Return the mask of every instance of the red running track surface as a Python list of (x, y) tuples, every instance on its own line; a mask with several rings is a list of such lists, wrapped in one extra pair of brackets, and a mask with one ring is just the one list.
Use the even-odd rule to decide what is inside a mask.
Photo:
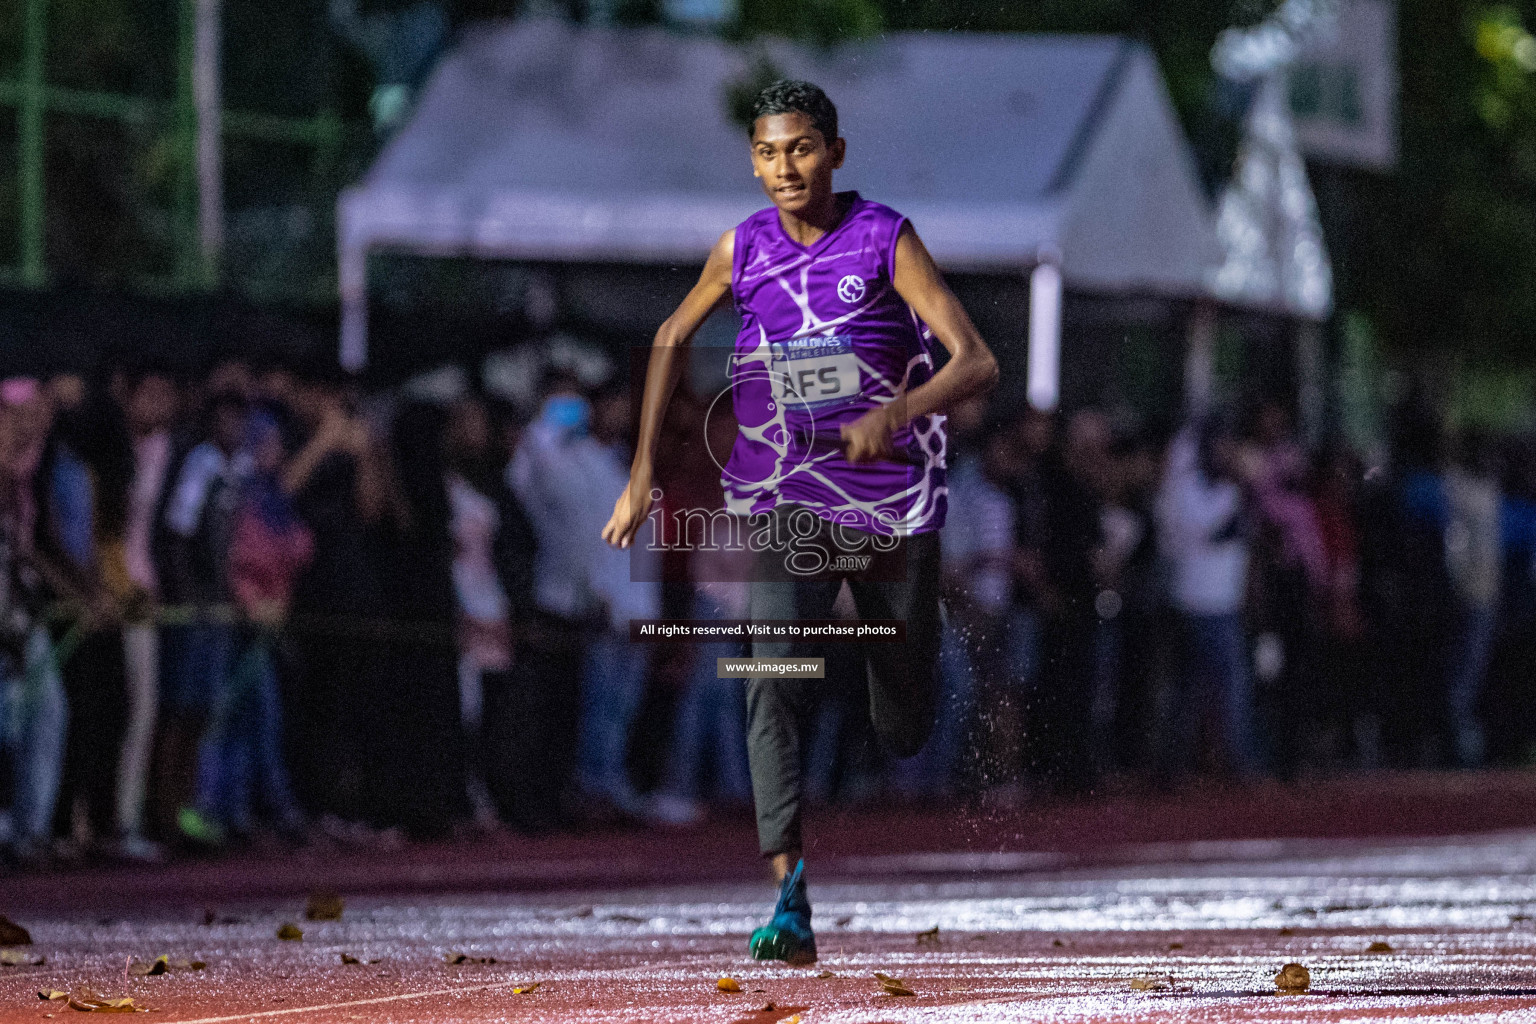
[[(681, 833), (641, 832), (414, 847), (369, 855), (328, 850), (161, 868), (0, 877), (0, 910), (32, 929), (34, 964), (0, 967), (0, 1022), (75, 1018), (63, 1003), (39, 1001), (37, 990), (83, 985), (154, 1008), (145, 1019), (166, 1022), (704, 1021), (875, 1024), (882, 1021), (1536, 1021), (1536, 780), (1522, 774), (1392, 777), (1157, 799), (1121, 798), (1012, 811), (870, 810), (816, 818), (808, 860), (822, 961), (809, 970), (753, 963), (744, 956), (746, 934), (767, 915), (773, 894), (752, 854), (749, 823), (733, 819)], [(343, 891), (347, 907), (339, 921), (304, 921), (305, 893), (322, 887)], [(165, 955), (208, 963), (154, 978), (126, 975), (127, 961)], [(1313, 982), (1307, 994), (1275, 995), (1274, 974), (1288, 961), (1307, 965)], [(915, 996), (886, 995), (874, 972), (901, 978)], [(291, 922), (304, 929), (302, 942), (279, 941), (278, 926)], [(742, 993), (719, 992), (722, 974), (738, 979)]]

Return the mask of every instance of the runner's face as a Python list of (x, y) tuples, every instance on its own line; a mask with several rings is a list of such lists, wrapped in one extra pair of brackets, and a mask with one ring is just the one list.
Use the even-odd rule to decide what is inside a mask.
[(844, 140), (836, 139), (829, 145), (807, 115), (797, 112), (764, 116), (756, 121), (752, 141), (752, 156), (754, 175), (761, 180), (765, 192), (782, 212), (797, 214), (828, 200), (832, 194), (832, 172), (842, 165), (845, 149)]

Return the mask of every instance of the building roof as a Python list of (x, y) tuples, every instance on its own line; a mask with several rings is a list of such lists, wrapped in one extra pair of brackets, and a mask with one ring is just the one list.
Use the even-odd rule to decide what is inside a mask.
[(1021, 271), (1043, 259), (1059, 260), (1068, 288), (1170, 295), (1203, 295), (1208, 268), (1218, 259), (1212, 213), (1154, 59), (1141, 43), (1105, 36), (896, 33), (826, 51), (769, 40), (758, 54), (715, 37), (649, 29), (577, 26), (553, 18), (473, 25), (427, 83), (409, 123), (393, 138), (363, 181), (343, 194), (338, 209), (343, 299), (356, 305), (365, 289), (363, 254), (374, 248), (532, 259), (661, 262), (701, 261), (718, 236), (767, 203), (750, 170), (744, 130), (729, 117), (728, 91), (765, 55), (778, 69), (821, 83), (837, 104), (849, 155), (837, 183), (902, 210), (946, 269)]

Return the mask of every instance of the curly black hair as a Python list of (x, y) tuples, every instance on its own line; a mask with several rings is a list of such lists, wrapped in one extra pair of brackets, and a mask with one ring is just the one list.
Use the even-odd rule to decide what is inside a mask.
[(821, 88), (806, 81), (781, 79), (761, 90), (752, 101), (750, 135), (754, 133), (756, 121), (761, 117), (790, 113), (802, 113), (810, 119), (812, 126), (821, 133), (826, 144), (830, 145), (838, 136), (838, 117), (836, 107)]

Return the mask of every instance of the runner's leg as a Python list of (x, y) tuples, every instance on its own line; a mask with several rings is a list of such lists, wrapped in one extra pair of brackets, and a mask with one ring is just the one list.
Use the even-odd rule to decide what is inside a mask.
[[(762, 854), (770, 859), (781, 886), (771, 919), (749, 937), (749, 950), (754, 958), (802, 964), (816, 960), (816, 950), (800, 852), (803, 787), (800, 741), (814, 701), (814, 688), (825, 680), (758, 677), (747, 680), (748, 752)], [(753, 580), (750, 595), (750, 615), (754, 621), (829, 617), (840, 583), (824, 580), (762, 582)], [(815, 648), (800, 641), (753, 641), (753, 657), (811, 656)]]
[[(815, 688), (825, 685), (825, 680), (754, 677), (747, 680), (747, 728), (748, 756), (762, 854), (767, 857), (801, 850), (801, 806), (803, 791), (801, 739), (806, 721), (814, 706)], [(839, 582), (817, 580), (798, 582), (752, 582), (750, 597), (750, 616), (753, 621), (830, 617)], [(784, 639), (755, 639), (752, 645), (753, 659), (816, 655), (806, 644)]]
[(939, 551), (939, 536), (936, 531), (908, 537), (889, 556), (902, 558), (904, 570), (872, 579), (851, 579), (850, 588), (860, 619), (902, 619), (906, 625), (905, 643), (868, 643), (870, 716), (873, 726), (887, 752), (899, 758), (911, 757), (921, 750), (934, 726), (940, 690), (938, 656), (941, 637)]

